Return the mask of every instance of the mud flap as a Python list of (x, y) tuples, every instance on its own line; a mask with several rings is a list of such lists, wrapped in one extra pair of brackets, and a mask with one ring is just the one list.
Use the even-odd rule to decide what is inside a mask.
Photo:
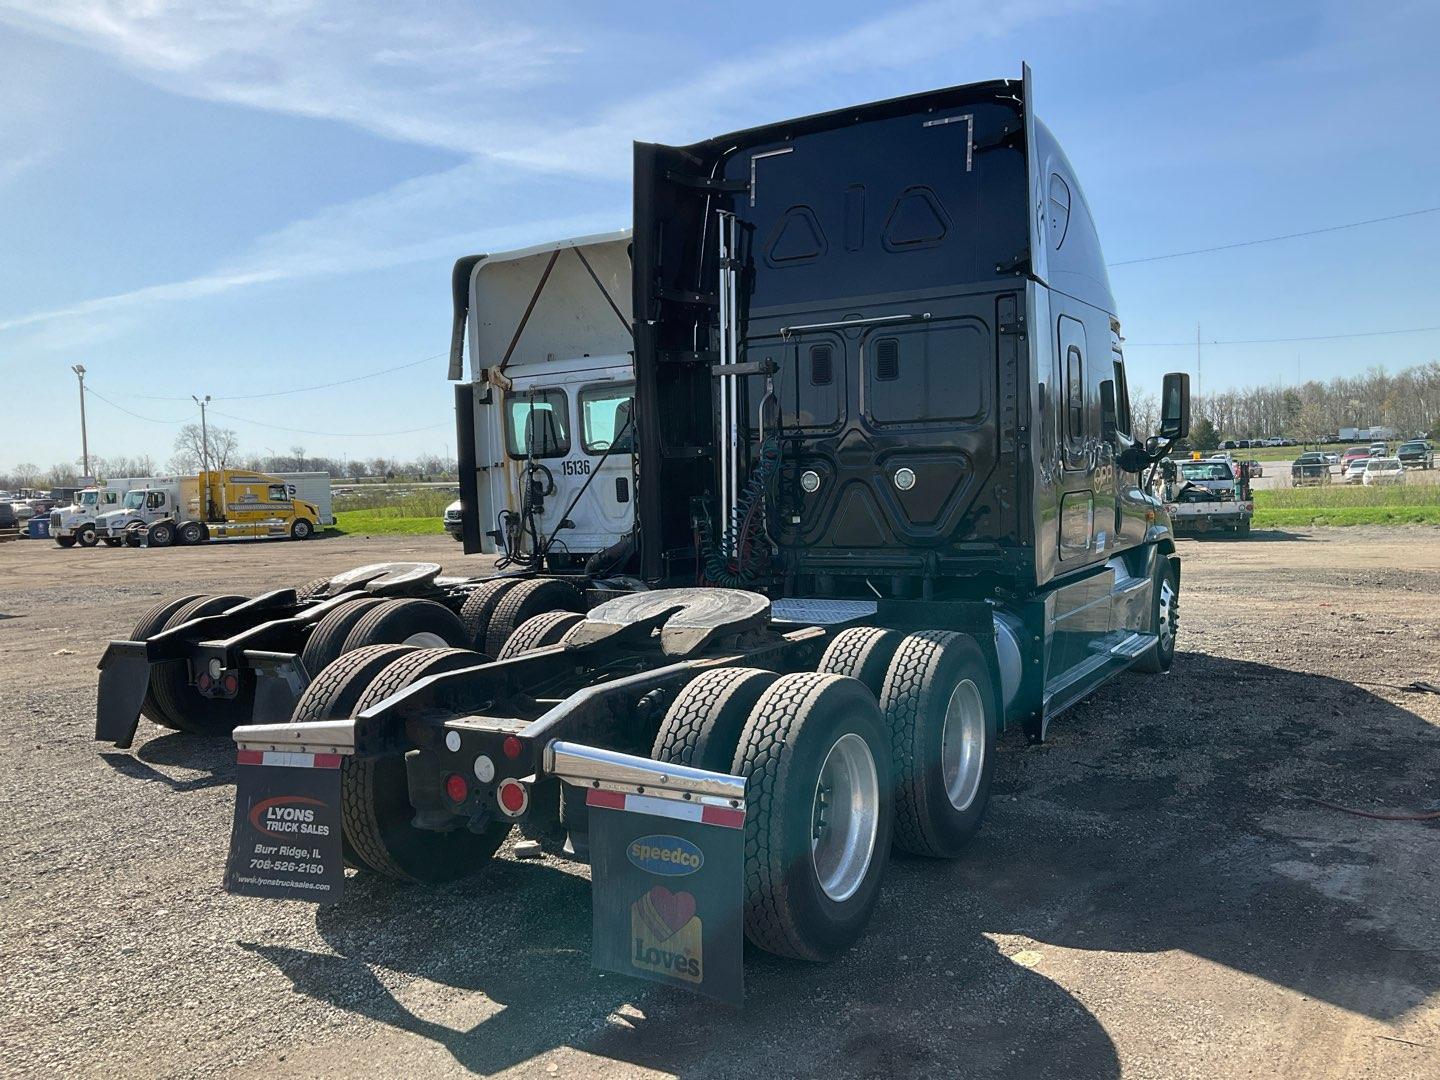
[(145, 643), (133, 641), (110, 641), (99, 662), (100, 675), (96, 711), (96, 741), (113, 742), (118, 749), (129, 749), (132, 745), (150, 676), (150, 664)]
[(294, 654), (254, 650), (246, 650), (242, 655), (243, 662), (257, 673), (256, 692), (250, 724), (285, 723), (291, 719), (294, 709), (310, 680), (298, 656)]
[(243, 749), (239, 750), (235, 811), (224, 888), (235, 894), (330, 904), (339, 900), (345, 880), (341, 838), (341, 755)]
[(593, 788), (588, 791), (590, 856), (592, 869), (593, 963), (596, 967), (690, 990), (737, 1006), (743, 1003), (744, 810)]

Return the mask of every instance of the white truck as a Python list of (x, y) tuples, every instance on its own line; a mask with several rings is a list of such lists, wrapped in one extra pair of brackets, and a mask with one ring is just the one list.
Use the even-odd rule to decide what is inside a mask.
[[(119, 541), (110, 539), (99, 525), (99, 515), (119, 509), (126, 494), (135, 483), (135, 478), (120, 478), (82, 489), (76, 493), (74, 500), (67, 506), (53, 508), (50, 514), (50, 535), (60, 547), (69, 548), (78, 544), (82, 547), (93, 547), (103, 538), (107, 544), (118, 545)], [(145, 482), (149, 478), (138, 478)]]
[[(630, 229), (462, 260), (456, 271), (456, 335), (468, 335), (473, 379), (456, 390), (475, 399), (463, 403), (462, 415), (473, 415), (474, 462), (478, 475), (474, 546), (486, 553), (501, 555), (502, 566), (576, 568), (610, 550), (618, 557), (635, 532), (634, 341), (626, 315), (631, 309)], [(445, 530), (461, 541), (468, 525), (457, 502), (445, 514)], [(458, 355), (452, 359), (451, 378), (461, 378)], [(517, 327), (515, 311), (526, 313)]]

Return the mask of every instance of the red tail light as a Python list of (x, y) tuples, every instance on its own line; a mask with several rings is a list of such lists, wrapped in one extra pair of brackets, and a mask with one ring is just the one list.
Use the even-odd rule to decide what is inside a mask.
[(518, 758), (521, 754), (523, 750), (523, 746), (520, 740), (516, 737), (512, 735), (507, 737), (502, 744), (502, 749), (505, 757), (512, 759)]
[(223, 678), (222, 685), (226, 693), (232, 695), (237, 693), (239, 685), (239, 677), (235, 672), (229, 672)]
[(498, 800), (502, 810), (509, 816), (518, 817), (523, 813), (528, 803), (528, 792), (523, 784), (513, 779), (507, 779), (500, 784), (497, 794)]
[(465, 802), (468, 796), (468, 785), (463, 776), (452, 773), (446, 776), (444, 784), (446, 794), (450, 801), (459, 804)]

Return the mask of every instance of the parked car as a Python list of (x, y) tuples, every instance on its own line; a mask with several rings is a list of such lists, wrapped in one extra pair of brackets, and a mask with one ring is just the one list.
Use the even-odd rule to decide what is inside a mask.
[(1423, 440), (1412, 440), (1404, 443), (1399, 447), (1396, 456), (1401, 462), (1403, 466), (1428, 470), (1434, 467), (1434, 454), (1432, 445)]
[(1257, 478), (1263, 476), (1263, 466), (1261, 461), (1254, 459), (1247, 461), (1250, 478)]
[(1370, 456), (1370, 450), (1365, 447), (1352, 446), (1346, 449), (1341, 456), (1340, 465), (1342, 476), (1347, 475), (1356, 461), (1362, 461)]
[(1329, 484), (1331, 480), (1330, 463), (1326, 458), (1335, 456), (1317, 452), (1308, 452), (1300, 456), (1291, 466), (1291, 479), (1293, 485)]
[(1373, 457), (1368, 460), (1361, 482), (1366, 486), (1400, 484), (1405, 482), (1404, 467), (1397, 457)]
[(1216, 459), (1182, 461), (1178, 462), (1179, 475), (1184, 482), (1215, 492), (1234, 492), (1235, 474), (1229, 462), (1223, 458)]
[(1340, 456), (1337, 452), (1327, 451), (1323, 455), (1327, 463), (1325, 464), (1334, 466), (1340, 464)]
[(1375, 442), (1370, 445), (1369, 450), (1370, 457), (1385, 457), (1388, 453), (1388, 444), (1384, 442)]
[(1238, 444), (1236, 440), (1230, 439), (1220, 442), (1220, 450), (1233, 450), (1238, 448)]
[(1358, 484), (1362, 483), (1368, 464), (1373, 458), (1352, 459), (1348, 470), (1342, 471), (1343, 482), (1349, 484)]

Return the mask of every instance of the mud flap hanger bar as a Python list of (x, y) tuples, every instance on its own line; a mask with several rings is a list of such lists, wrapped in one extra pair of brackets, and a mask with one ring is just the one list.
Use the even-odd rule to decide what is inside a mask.
[(543, 771), (573, 785), (586, 788), (649, 796), (660, 799), (745, 810), (745, 778), (654, 760), (571, 742), (554, 740), (545, 745)]

